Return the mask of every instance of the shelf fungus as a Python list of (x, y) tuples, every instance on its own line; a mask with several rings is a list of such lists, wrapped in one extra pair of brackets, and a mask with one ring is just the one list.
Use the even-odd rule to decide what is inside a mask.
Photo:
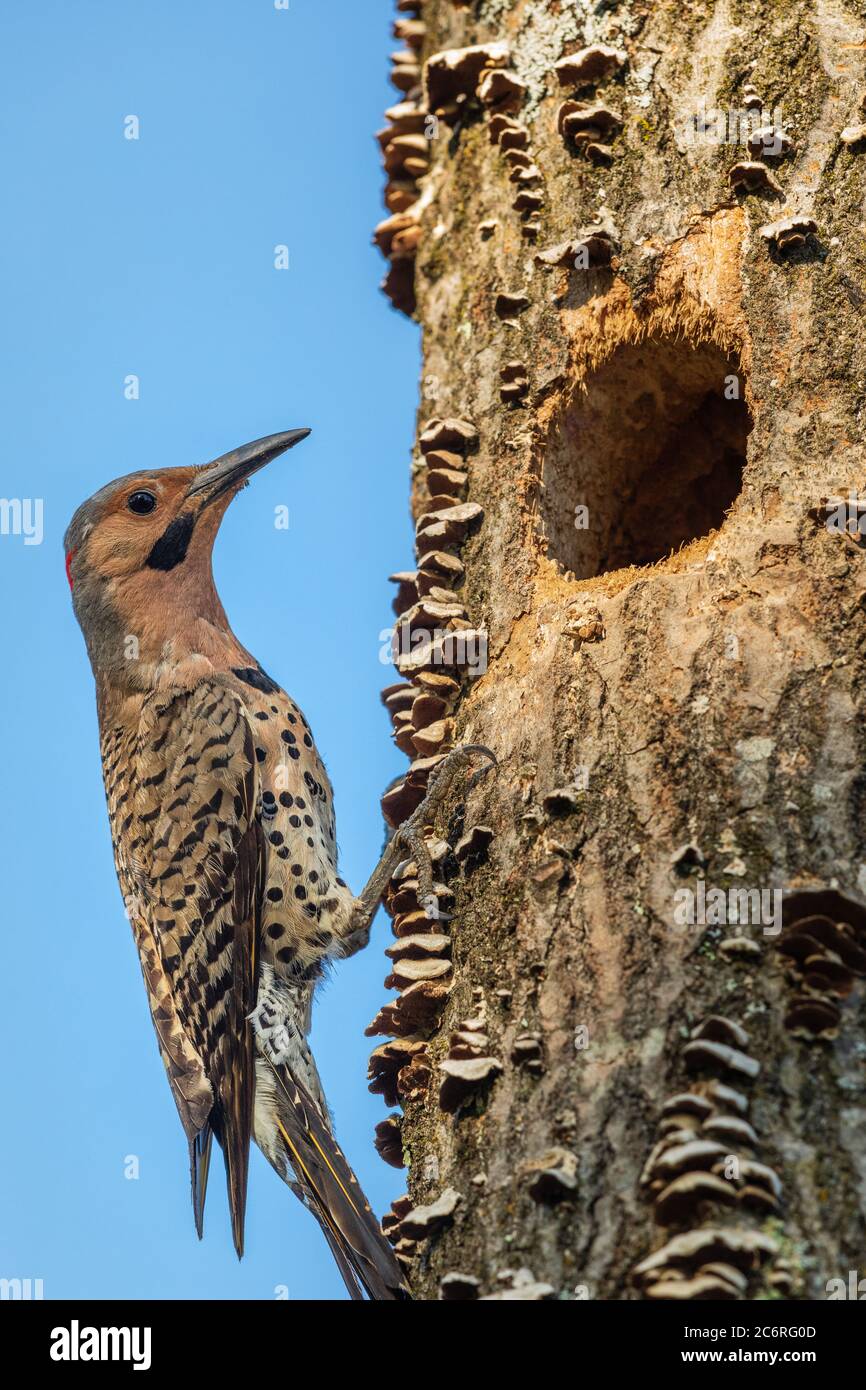
[(405, 988), (396, 1000), (383, 1006), (365, 1031), (365, 1036), (381, 1035), (399, 1037), (408, 1037), (415, 1033), (432, 1027), (445, 1003), (451, 990), (450, 982), (422, 980)]
[(409, 93), (419, 86), (421, 78), (421, 71), (417, 59), (417, 54), (410, 49), (393, 54), (391, 58), (392, 64), (390, 79), (394, 87), (402, 93)]
[(574, 1153), (558, 1146), (523, 1164), (523, 1176), (528, 1179), (527, 1188), (530, 1196), (538, 1203), (552, 1205), (575, 1196), (578, 1188), (577, 1169), (577, 1159)]
[(753, 1079), (760, 1073), (760, 1062), (738, 1049), (723, 1043), (706, 1039), (698, 1039), (687, 1044), (683, 1050), (683, 1058), (688, 1069), (692, 1071), (703, 1069), (713, 1069), (733, 1072)]
[(794, 215), (760, 228), (760, 235), (766, 241), (774, 245), (780, 253), (804, 246), (809, 236), (817, 232), (817, 225), (814, 220), (804, 215)]
[(454, 849), (455, 856), (459, 863), (478, 862), (485, 856), (494, 837), (494, 830), (488, 826), (479, 824), (474, 826), (465, 834), (460, 839)]
[(751, 83), (746, 83), (743, 88), (742, 95), (743, 104), (746, 110), (762, 110), (763, 102), (755, 86)]
[(499, 145), (504, 149), (526, 149), (529, 145), (529, 133), (525, 127), (507, 115), (497, 113), (491, 117), (489, 125), (489, 136), (491, 144)]
[(537, 253), (535, 257), (536, 264), (546, 268), (563, 267), (579, 269), (589, 269), (609, 266), (613, 255), (618, 248), (618, 243), (612, 231), (600, 223), (579, 230), (576, 237)]
[(669, 1275), (655, 1283), (648, 1284), (644, 1291), (644, 1296), (651, 1301), (668, 1301), (735, 1300), (741, 1295), (731, 1281), (716, 1274), (699, 1273), (690, 1279), (684, 1279), (677, 1274)]
[(457, 418), (442, 418), (435, 417), (426, 423), (419, 436), (419, 447), (425, 457), (435, 451), (444, 450), (464, 455), (478, 445), (478, 431), (471, 422)]
[(420, 553), (427, 549), (436, 549), (441, 544), (458, 544), (462, 542), (472, 524), (483, 519), (483, 508), (476, 502), (462, 502), (425, 514), (419, 519), (416, 541)]
[(731, 1183), (701, 1169), (684, 1173), (673, 1180), (659, 1192), (654, 1205), (654, 1217), (658, 1224), (666, 1227), (689, 1225), (699, 1218), (707, 1205), (722, 1206), (735, 1206), (737, 1201), (737, 1195)]
[(781, 186), (766, 165), (759, 161), (740, 161), (729, 170), (729, 180), (733, 189), (743, 189), (749, 193), (769, 192), (775, 195), (780, 195), (784, 192)]
[(371, 1093), (382, 1095), (387, 1106), (397, 1105), (400, 1093), (399, 1084), (401, 1074), (418, 1055), (426, 1058), (425, 1044), (419, 1040), (394, 1039), (375, 1049), (368, 1062), (368, 1088)]
[(866, 124), (861, 123), (844, 128), (841, 132), (840, 137), (842, 143), (849, 147), (856, 146), (866, 145)]
[(623, 121), (621, 114), (601, 103), (597, 103), (586, 105), (569, 99), (560, 106), (557, 118), (557, 127), (564, 140), (578, 148), (610, 140), (622, 129)]
[(780, 158), (787, 155), (793, 151), (794, 143), (790, 136), (778, 126), (765, 126), (754, 130), (750, 133), (747, 142), (747, 148), (754, 157), (763, 159), (770, 158)]
[(450, 1223), (462, 1199), (460, 1194), (454, 1188), (447, 1188), (438, 1199), (427, 1205), (420, 1205), (409, 1210), (402, 1218), (399, 1229), (402, 1238), (416, 1241), (427, 1239)]
[(750, 1035), (740, 1024), (720, 1015), (709, 1015), (691, 1032), (692, 1039), (706, 1039), (729, 1044), (734, 1047), (744, 1049), (750, 1041)]
[(398, 617), (408, 610), (417, 600), (418, 595), (416, 586), (417, 578), (417, 572), (397, 572), (388, 576), (388, 581), (398, 585), (398, 590), (392, 604), (393, 610)]
[(422, 596), (428, 594), (431, 588), (445, 585), (452, 586), (461, 582), (464, 575), (464, 567), (459, 558), (444, 551), (426, 551), (419, 561), (417, 576), (418, 593)]
[(562, 59), (555, 63), (553, 69), (561, 86), (573, 87), (601, 81), (621, 70), (627, 62), (626, 52), (602, 43), (596, 43)]
[(481, 1286), (480, 1281), (473, 1276), (457, 1271), (449, 1271), (440, 1279), (439, 1290), (440, 1299), (444, 1301), (473, 1301), (478, 1299)]
[(400, 1237), (399, 1224), (412, 1208), (412, 1202), (408, 1194), (402, 1194), (393, 1200), (389, 1212), (382, 1218), (381, 1225), (383, 1232), (393, 1245)]
[[(468, 474), (460, 468), (446, 463), (439, 463), (438, 459), (456, 460), (459, 464), (463, 462), (461, 457), (442, 452), (437, 457), (436, 453), (427, 456), (428, 469), (427, 480), (431, 493), (460, 498), (464, 496), (468, 483)], [(435, 467), (432, 460), (437, 460)]]
[(404, 42), (410, 47), (417, 50), (422, 49), (426, 33), (426, 24), (418, 18), (394, 20), (393, 31), (394, 37)]
[[(522, 1033), (513, 1041), (511, 1052), (511, 1059), (514, 1064), (535, 1075), (541, 1075), (544, 1071), (544, 1059), (543, 1042), (540, 1034), (534, 1033)], [(497, 995), (501, 996), (501, 992), (497, 990)]]
[(474, 1056), (470, 1057), (449, 1057), (439, 1064), (443, 1077), (439, 1093), (439, 1107), (446, 1113), (455, 1113), (465, 1101), (483, 1093), (502, 1071), (502, 1063), (494, 1056)]
[(487, 70), (506, 67), (510, 53), (508, 42), (491, 42), (484, 44), (442, 51), (431, 55), (425, 66), (423, 79), (425, 104), (430, 112), (438, 114), (445, 111), (456, 99), (474, 96), (480, 80)]
[(526, 295), (519, 292), (498, 292), (494, 304), (495, 313), (502, 320), (508, 323), (516, 323), (517, 316), (529, 308), (531, 301)]
[(761, 945), (752, 938), (742, 936), (727, 938), (719, 944), (718, 950), (723, 956), (730, 957), (740, 956), (745, 957), (760, 957), (762, 953)]
[(736, 1227), (723, 1228), (711, 1226), (675, 1236), (639, 1263), (632, 1272), (633, 1281), (640, 1287), (658, 1281), (668, 1270), (677, 1271), (687, 1278), (709, 1263), (722, 1262), (744, 1273), (750, 1273), (779, 1253), (776, 1241), (760, 1232)]
[(858, 901), (837, 890), (800, 890), (783, 898), (783, 931), (778, 940), (778, 950), (788, 961), (798, 989), (786, 1008), (784, 1025), (793, 1035), (806, 1041), (833, 1041), (837, 1036), (843, 1016), (841, 1004), (850, 995), (857, 980), (866, 977), (866, 908)]
[(503, 68), (489, 68), (483, 72), (477, 87), (477, 94), (483, 105), (498, 112), (517, 111), (522, 104), (526, 93), (525, 84), (512, 72)]
[(401, 1124), (402, 1120), (400, 1114), (392, 1114), (375, 1126), (374, 1135), (374, 1146), (377, 1153), (382, 1160), (390, 1166), (400, 1169), (405, 1167), (403, 1152)]
[(500, 396), (504, 403), (517, 403), (524, 399), (529, 393), (529, 383), (526, 365), (519, 361), (513, 361), (508, 363), (500, 369), (500, 376), (502, 383), (500, 390)]
[(506, 1269), (498, 1272), (497, 1277), (506, 1287), (499, 1291), (484, 1296), (480, 1301), (550, 1301), (555, 1299), (556, 1291), (551, 1284), (537, 1280), (531, 1270), (525, 1267), (516, 1270)]
[(384, 817), (388, 825), (395, 829), (409, 817), (423, 799), (423, 790), (409, 785), (405, 778), (400, 778), (387, 789), (380, 800), (380, 806)]

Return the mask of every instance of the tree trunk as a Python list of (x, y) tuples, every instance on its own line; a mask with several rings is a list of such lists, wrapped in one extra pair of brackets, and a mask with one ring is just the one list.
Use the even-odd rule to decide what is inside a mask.
[(455, 787), (437, 829), (436, 867), (447, 923), (426, 916), (411, 863), (391, 889), (393, 998), (376, 1019), (371, 1085), (404, 1111), (378, 1127), (382, 1156), (408, 1168), (408, 1194), (385, 1221), (419, 1298), (828, 1298), (863, 1261), (866, 1208), (866, 840), (864, 836), (864, 569), (857, 495), (863, 471), (864, 302), (864, 22), (840, 1), (586, 4), (552, 0), (398, 3), (397, 106), (383, 134), (389, 216), (375, 235), (389, 262), (386, 292), (422, 325), (424, 365), (411, 503), (419, 525), (417, 570), (399, 578), (398, 683), (386, 693), (398, 740), (413, 766), (382, 804), (395, 825), (420, 801), (427, 773), (450, 744), (486, 743), (499, 755), (498, 773)]

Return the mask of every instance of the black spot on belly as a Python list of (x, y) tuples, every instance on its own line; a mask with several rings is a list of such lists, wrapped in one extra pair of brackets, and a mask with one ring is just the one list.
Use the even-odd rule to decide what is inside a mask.
[(156, 570), (169, 571), (181, 563), (186, 557), (195, 524), (195, 517), (190, 513), (182, 513), (171, 522), (152, 548), (146, 562), (147, 566)]

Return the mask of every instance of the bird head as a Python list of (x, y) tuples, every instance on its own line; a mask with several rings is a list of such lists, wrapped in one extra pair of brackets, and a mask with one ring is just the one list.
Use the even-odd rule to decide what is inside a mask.
[[(96, 675), (114, 673), (133, 686), (151, 683), (153, 664), (172, 657), (164, 649), (197, 622), (228, 631), (228, 624), (213, 583), (211, 559), (214, 540), (227, 507), (253, 473), (304, 439), (311, 432), (304, 428), (263, 437), (202, 466), (143, 470), (115, 479), (78, 507), (64, 538), (66, 569), (76, 613)], [(133, 663), (128, 655), (131, 648), (137, 654)]]

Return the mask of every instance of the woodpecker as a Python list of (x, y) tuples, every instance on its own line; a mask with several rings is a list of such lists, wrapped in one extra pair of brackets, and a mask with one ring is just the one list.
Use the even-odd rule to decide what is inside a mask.
[(194, 1219), (201, 1239), (213, 1137), (223, 1151), (235, 1249), (242, 1256), (250, 1139), (318, 1220), (352, 1298), (393, 1299), (410, 1296), (399, 1265), (333, 1135), (331, 1118), (307, 1038), (314, 992), (328, 961), (351, 955), (367, 942), (372, 919), (391, 874), (405, 848), (418, 857), (421, 887), (431, 894), (432, 878), (421, 832), (471, 749), (455, 749), (412, 818), (397, 832), (358, 898), (339, 875), (332, 789), (304, 714), (234, 636), (215, 588), (211, 562), (213, 542), (229, 504), (257, 470), (307, 437), (308, 429), (269, 435), (202, 466), (144, 470), (114, 480), (78, 508), (64, 538), (67, 576), (95, 678), (103, 774), (117, 875), (134, 935), (158, 1044), (189, 1147)]

